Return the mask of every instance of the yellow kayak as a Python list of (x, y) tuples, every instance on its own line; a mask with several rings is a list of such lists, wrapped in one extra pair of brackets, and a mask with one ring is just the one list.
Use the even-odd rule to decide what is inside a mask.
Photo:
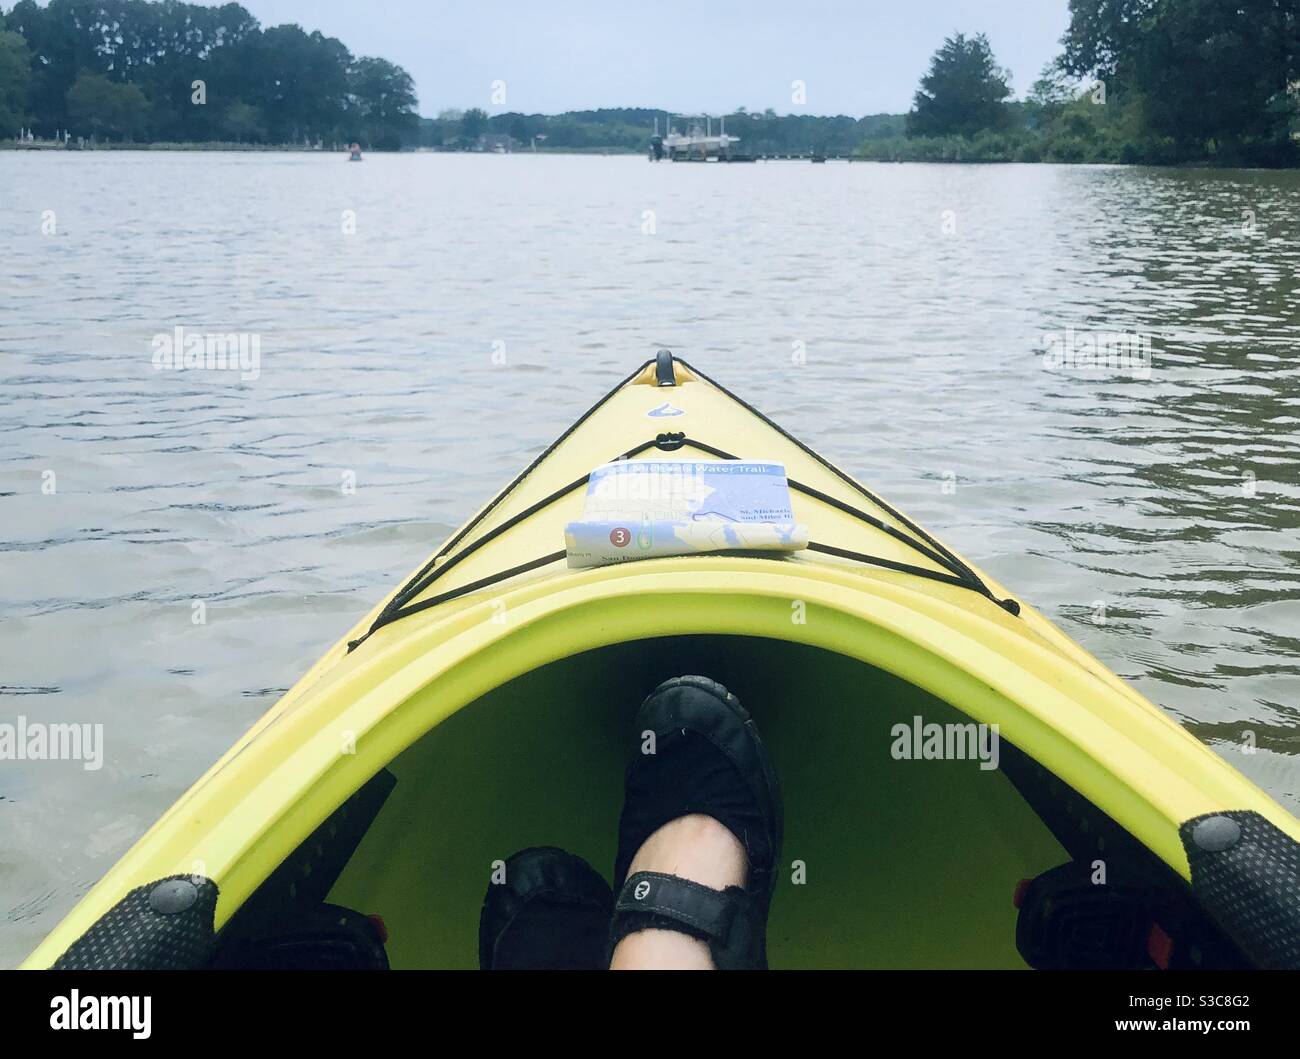
[[(559, 845), (602, 867), (611, 865), (622, 789), (624, 728), (644, 695), (666, 677), (699, 672), (728, 685), (757, 719), (786, 793), (786, 843), (767, 938), (772, 967), (1300, 966), (1300, 822), (1030, 607), (742, 400), (681, 360), (661, 352), (604, 397), (331, 649), (111, 869), (32, 954), (24, 966), (203, 966), (247, 923), (281, 920), (295, 906), (318, 901), (383, 917), (392, 967), (476, 967), (478, 909), (493, 866), (524, 846)], [(719, 551), (575, 569), (566, 562), (565, 525), (581, 516), (587, 477), (601, 463), (672, 457), (694, 461), (750, 459), (781, 463), (808, 547), (791, 553)]]

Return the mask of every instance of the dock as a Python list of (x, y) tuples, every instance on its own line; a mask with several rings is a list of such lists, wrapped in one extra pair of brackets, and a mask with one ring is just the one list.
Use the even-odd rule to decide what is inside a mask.
[(813, 163), (824, 163), (830, 160), (850, 162), (854, 160), (851, 156), (826, 154), (821, 152), (768, 154), (755, 155), (735, 148), (742, 138), (725, 133), (725, 117), (717, 118), (718, 128), (715, 134), (713, 127), (714, 118), (709, 115), (679, 115), (667, 114), (663, 134), (656, 117), (649, 150), (649, 160), (655, 162), (662, 161), (696, 163), (750, 163), (760, 161), (807, 161)]

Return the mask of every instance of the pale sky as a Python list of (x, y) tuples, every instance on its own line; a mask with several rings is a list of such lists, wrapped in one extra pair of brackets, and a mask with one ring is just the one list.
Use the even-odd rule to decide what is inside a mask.
[[(605, 0), (241, 0), (265, 26), (291, 22), (340, 38), (355, 54), (377, 55), (401, 64), (415, 77), (422, 114), (431, 116), (441, 109), (480, 106), (489, 111), (553, 112), (621, 106), (656, 107), (681, 111), (724, 112), (736, 108), (848, 115), (906, 111), (931, 54), (954, 32), (986, 33), (1002, 66), (1011, 68), (1015, 92), (1022, 97), (1057, 51), (1068, 21), (1067, 0), (693, 0)], [(791, 82), (806, 82), (806, 108), (792, 105)], [(505, 81), (506, 105), (491, 104), (494, 81)]]

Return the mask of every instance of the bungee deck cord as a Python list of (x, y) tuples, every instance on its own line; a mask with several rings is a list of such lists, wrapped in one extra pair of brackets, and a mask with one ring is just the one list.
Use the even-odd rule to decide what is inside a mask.
[[(387, 624), (566, 558), (563, 548), (418, 602), (412, 602), (458, 564), (495, 539), (588, 483), (589, 473), (557, 489), (454, 553), (454, 548), (530, 475), (551, 453), (608, 400), (655, 362), (660, 384), (665, 385), (661, 359), (657, 362), (647, 361), (583, 414), (410, 578), (379, 613), (366, 633), (348, 643), (349, 653)], [(733, 400), (833, 473), (875, 506), (906, 527), (910, 534), (863, 510), (793, 479), (787, 479), (789, 488), (863, 522), (897, 540), (943, 568), (943, 572), (810, 540), (807, 550), (889, 570), (906, 573), (977, 592), (1015, 616), (1021, 611), (1015, 599), (999, 599), (973, 570), (920, 527), (737, 396), (678, 358), (678, 362)], [(631, 459), (653, 448), (672, 453), (688, 447), (726, 461), (743, 458), (682, 433), (663, 432), (615, 457), (611, 462)]]

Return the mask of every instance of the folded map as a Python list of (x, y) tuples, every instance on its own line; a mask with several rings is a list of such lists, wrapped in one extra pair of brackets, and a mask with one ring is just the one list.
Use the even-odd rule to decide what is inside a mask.
[(625, 460), (600, 466), (590, 475), (582, 519), (565, 525), (568, 566), (586, 567), (655, 557), (728, 550), (794, 551), (808, 546), (808, 529), (794, 520), (784, 466), (780, 463), (756, 461)]

